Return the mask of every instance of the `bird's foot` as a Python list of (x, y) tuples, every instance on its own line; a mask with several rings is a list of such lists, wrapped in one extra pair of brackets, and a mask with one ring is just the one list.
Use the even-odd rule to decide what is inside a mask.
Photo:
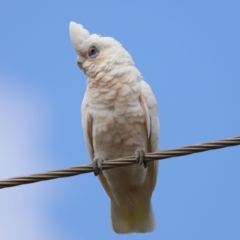
[(145, 152), (141, 149), (137, 149), (134, 153), (134, 155), (138, 164), (141, 165), (143, 164), (144, 168), (147, 168), (147, 162), (145, 160)]
[(104, 160), (103, 158), (99, 157), (94, 157), (92, 164), (93, 166), (94, 175), (96, 176), (102, 173), (102, 163)]

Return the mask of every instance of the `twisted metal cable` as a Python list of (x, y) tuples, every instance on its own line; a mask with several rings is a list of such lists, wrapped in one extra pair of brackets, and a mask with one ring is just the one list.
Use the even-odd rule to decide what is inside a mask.
[[(159, 152), (149, 153), (146, 154), (145, 159), (147, 161), (163, 160), (168, 158), (181, 156), (201, 152), (233, 146), (240, 145), (240, 136), (236, 136), (231, 138), (220, 140), (204, 143), (177, 148), (168, 150), (164, 150)], [(73, 176), (85, 173), (93, 172), (93, 168), (92, 164), (85, 165), (57, 170), (50, 171), (41, 173), (24, 176), (11, 178), (0, 181), (0, 189), (10, 187), (42, 181), (60, 178)], [(132, 156), (111, 160), (104, 161), (102, 167), (103, 170), (109, 169), (117, 167), (126, 166), (136, 164), (136, 159)]]

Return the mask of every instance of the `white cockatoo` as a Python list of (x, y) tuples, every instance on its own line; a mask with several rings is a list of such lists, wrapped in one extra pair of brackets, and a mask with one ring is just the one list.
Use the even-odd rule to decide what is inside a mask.
[[(87, 76), (87, 89), (83, 100), (81, 109), (82, 113), (82, 122), (86, 144), (93, 163), (94, 172), (99, 178), (111, 201), (111, 211), (112, 227), (116, 233), (149, 232), (154, 230), (155, 226), (155, 221), (151, 203), (151, 196), (156, 183), (158, 168), (158, 161), (149, 162), (148, 165), (144, 162), (144, 154), (158, 150), (159, 136), (159, 123), (156, 100), (150, 87), (143, 79), (140, 73), (136, 67), (130, 55), (122, 46), (119, 42), (110, 37), (102, 37), (95, 34), (91, 34), (80, 24), (71, 21), (70, 26), (70, 36), (72, 44), (77, 54), (77, 64)], [(101, 165), (103, 160), (114, 159), (130, 155), (134, 155), (138, 164), (101, 171)]]

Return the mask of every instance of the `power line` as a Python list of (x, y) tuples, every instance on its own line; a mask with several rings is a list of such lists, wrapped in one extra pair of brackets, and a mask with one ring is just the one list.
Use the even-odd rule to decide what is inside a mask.
[[(149, 161), (162, 160), (173, 157), (177, 157), (185, 155), (217, 149), (233, 146), (240, 145), (240, 136), (209, 142), (193, 145), (186, 146), (178, 148), (151, 153), (147, 153), (144, 160)], [(92, 164), (85, 165), (46, 172), (35, 174), (17, 177), (7, 179), (0, 181), (0, 189), (10, 187), (26, 184), (49, 180), (53, 179), (73, 176), (85, 173), (93, 172), (93, 168)], [(135, 158), (132, 156), (111, 160), (105, 161), (104, 160), (102, 168), (104, 170), (112, 168), (131, 165), (136, 164)]]

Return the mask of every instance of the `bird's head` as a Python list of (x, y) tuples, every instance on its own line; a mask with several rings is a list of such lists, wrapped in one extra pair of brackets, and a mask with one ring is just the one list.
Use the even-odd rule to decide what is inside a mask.
[(120, 43), (113, 38), (109, 37), (102, 37), (98, 35), (94, 34), (90, 35), (88, 31), (84, 29), (82, 25), (74, 22), (70, 22), (69, 31), (70, 29), (70, 37), (72, 44), (74, 48), (77, 53), (77, 63), (79, 67), (83, 70), (86, 75), (90, 77), (94, 77), (101, 71), (107, 72), (111, 70), (115, 66), (118, 64), (123, 64), (125, 63), (129, 65), (133, 65), (134, 64), (131, 57), (128, 52), (124, 49)]

